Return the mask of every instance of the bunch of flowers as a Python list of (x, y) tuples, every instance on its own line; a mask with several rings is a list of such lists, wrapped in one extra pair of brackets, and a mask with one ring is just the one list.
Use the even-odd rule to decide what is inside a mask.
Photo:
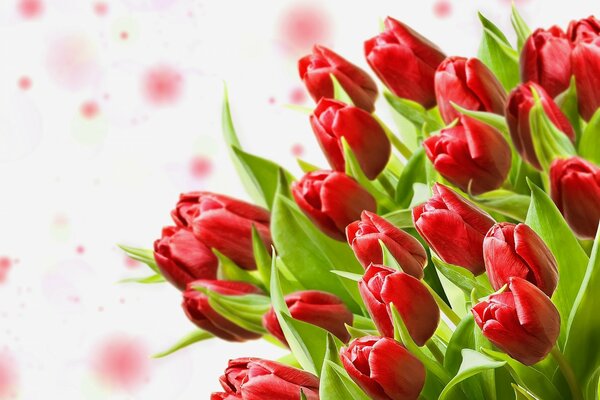
[(447, 57), (439, 48), (398, 20), (386, 18), (383, 31), (363, 44), (366, 60), (385, 88), (383, 94), (398, 126), (395, 133), (374, 113), (379, 87), (366, 72), (322, 45), (299, 61), (300, 77), (317, 106), (309, 111), (310, 125), (331, 169), (323, 169), (298, 159), (304, 174), (299, 180), (274, 162), (245, 152), (236, 136), (226, 95), (223, 111), (223, 132), (242, 181), (257, 205), (210, 192), (183, 193), (171, 214), (174, 226), (165, 227), (153, 250), (122, 247), (130, 256), (149, 264), (155, 274), (137, 280), (144, 283), (168, 282), (181, 291), (183, 312), (199, 328), (160, 356), (212, 337), (239, 342), (263, 338), (291, 351), (277, 362), (258, 358), (231, 359), (220, 381), (224, 391), (212, 394), (212, 400), (483, 399), (598, 399), (600, 368), (600, 240), (593, 241), (600, 218), (600, 76), (600, 21), (592, 17), (570, 23), (566, 32), (556, 26), (531, 32), (515, 9), (511, 19), (518, 39), (516, 49), (494, 24), (480, 15), (484, 33), (477, 58)]

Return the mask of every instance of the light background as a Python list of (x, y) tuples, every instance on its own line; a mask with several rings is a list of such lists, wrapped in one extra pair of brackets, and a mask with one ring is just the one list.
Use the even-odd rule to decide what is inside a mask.
[[(164, 349), (194, 328), (181, 313), (179, 292), (166, 285), (116, 284), (120, 279), (147, 274), (147, 267), (128, 261), (114, 244), (119, 243), (150, 247), (163, 225), (169, 224), (169, 212), (181, 191), (208, 189), (245, 198), (220, 137), (220, 113), (224, 80), (229, 86), (235, 121), (243, 144), (250, 152), (269, 157), (297, 172), (294, 155), (324, 165), (304, 115), (282, 107), (290, 103), (310, 105), (297, 76), (295, 60), (307, 52), (314, 40), (327, 45), (368, 70), (362, 54), (362, 42), (377, 33), (379, 20), (388, 15), (401, 19), (441, 46), (450, 55), (474, 55), (481, 35), (475, 11), (479, 10), (509, 32), (509, 0), (344, 1), (146, 0), (0, 0), (0, 399), (206, 399), (218, 386), (218, 379), (229, 358), (244, 356), (278, 357), (283, 352), (266, 343), (231, 344), (215, 341), (198, 344), (163, 360), (149, 360), (151, 354)], [(516, 3), (531, 26), (566, 25), (569, 20), (598, 12), (598, 1), (521, 0)]]

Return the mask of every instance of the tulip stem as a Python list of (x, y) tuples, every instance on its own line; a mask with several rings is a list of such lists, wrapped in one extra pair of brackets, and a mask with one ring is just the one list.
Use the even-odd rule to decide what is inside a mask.
[(395, 190), (392, 184), (388, 178), (386, 177), (384, 173), (381, 173), (377, 178), (378, 181), (385, 190), (387, 193), (391, 198), (395, 198)]
[(438, 362), (442, 365), (443, 365), (444, 361), (444, 355), (434, 341), (430, 339), (426, 343), (426, 345), (429, 350)]
[(432, 295), (438, 306), (442, 312), (450, 321), (450, 322), (456, 326), (461, 322), (461, 319), (443, 299), (424, 281), (422, 282), (426, 287)]
[(377, 120), (389, 139), (391, 143), (406, 160), (410, 159), (412, 156), (412, 152), (389, 128), (379, 117), (374, 114), (373, 113), (373, 117)]
[(581, 389), (578, 384), (577, 379), (573, 370), (569, 362), (565, 358), (558, 348), (558, 346), (554, 346), (551, 352), (552, 356), (556, 361), (564, 377), (567, 382), (571, 392), (573, 400), (583, 400), (584, 398)]

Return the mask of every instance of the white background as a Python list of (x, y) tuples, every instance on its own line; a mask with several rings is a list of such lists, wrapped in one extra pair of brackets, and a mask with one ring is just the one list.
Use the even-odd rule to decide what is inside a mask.
[[(283, 108), (286, 103), (304, 103), (295, 60), (307, 51), (312, 37), (366, 68), (361, 43), (378, 32), (379, 20), (388, 15), (401, 19), (441, 46), (449, 54), (475, 55), (481, 31), (475, 14), (478, 9), (509, 32), (509, 0), (360, 1), (322, 0), (317, 2), (246, 0), (106, 0), (103, 7), (90, 0), (45, 0), (42, 11), (22, 14), (16, 0), (0, 0), (0, 399), (206, 399), (218, 386), (218, 379), (229, 358), (245, 356), (279, 357), (281, 351), (261, 341), (242, 345), (213, 341), (199, 344), (163, 360), (149, 360), (149, 355), (166, 348), (194, 328), (181, 313), (179, 292), (165, 285), (116, 284), (120, 279), (147, 274), (146, 266), (130, 264), (115, 246), (117, 242), (149, 248), (163, 225), (169, 224), (169, 212), (181, 191), (206, 189), (244, 197), (220, 137), (220, 112), (223, 80), (229, 85), (236, 124), (244, 146), (251, 152), (272, 158), (296, 172), (293, 153), (302, 150), (304, 159), (324, 165), (304, 114)], [(598, 12), (598, 1), (554, 1), (530, 0), (516, 2), (530, 26), (566, 25), (569, 20)], [(158, 102), (143, 91), (145, 75), (159, 65), (179, 76)], [(98, 366), (111, 362), (122, 370), (104, 370)], [(24, 89), (18, 82), (28, 79), (31, 84)], [(381, 114), (388, 112), (380, 101)]]

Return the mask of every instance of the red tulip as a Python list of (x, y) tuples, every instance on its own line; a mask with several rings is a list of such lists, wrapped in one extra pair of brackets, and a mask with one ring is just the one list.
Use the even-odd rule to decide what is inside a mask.
[(244, 282), (216, 280), (197, 280), (188, 284), (187, 289), (183, 294), (183, 300), (182, 307), (189, 320), (200, 328), (205, 330), (224, 340), (238, 342), (260, 338), (261, 334), (249, 331), (239, 326), (217, 313), (209, 303), (208, 296), (202, 292), (194, 289), (196, 287), (203, 287), (220, 294), (230, 296), (240, 296), (250, 294), (262, 294), (261, 290), (255, 286)]
[(588, 122), (600, 106), (600, 66), (600, 35), (579, 40), (575, 45), (572, 54), (572, 63), (573, 73), (575, 77), (579, 111), (582, 117)]
[(329, 49), (323, 46), (315, 45), (313, 49), (313, 53), (300, 59), (298, 63), (299, 74), (314, 101), (317, 102), (322, 98), (334, 98), (334, 90), (331, 75), (334, 75), (356, 106), (370, 112), (374, 111), (374, 103), (377, 97), (378, 90), (376, 84), (370, 76), (363, 70)]
[(363, 171), (369, 179), (375, 179), (385, 167), (391, 154), (391, 144), (382, 127), (369, 113), (359, 108), (347, 105), (339, 101), (322, 98), (310, 118), (313, 131), (331, 167), (336, 171), (345, 172), (345, 163), (342, 144), (342, 136), (347, 141)]
[(506, 98), (506, 93), (501, 84), (491, 71), (479, 60), (475, 58), (450, 57), (440, 64), (435, 74), (435, 89), (437, 101), (442, 118), (448, 124), (460, 116), (450, 103), (452, 102), (468, 110), (490, 112), (503, 115)]
[(487, 301), (480, 302), (472, 310), (475, 321), (487, 339), (515, 359), (526, 365), (532, 365), (544, 359), (554, 346), (559, 335), (560, 329), (560, 315), (551, 300), (539, 289), (531, 283), (519, 277), (511, 277), (508, 283), (508, 291), (497, 294), (491, 295)]
[(573, 157), (568, 159), (558, 159), (553, 162), (550, 169), (551, 197), (573, 231), (582, 239), (594, 239), (600, 219), (600, 168), (593, 164), (579, 157)]
[(386, 246), (405, 272), (420, 280), (423, 276), (423, 270), (427, 263), (427, 255), (425, 250), (418, 240), (409, 234), (399, 229), (381, 217), (369, 211), (362, 211), (361, 221), (356, 221), (347, 226), (346, 231), (348, 242), (357, 258), (366, 269), (370, 264), (383, 264), (383, 252), (379, 242), (381, 240)]
[(380, 79), (396, 96), (417, 102), (427, 108), (435, 106), (434, 77), (435, 71), (439, 64), (444, 60), (445, 56), (438, 47), (402, 23), (388, 16), (385, 21), (385, 31), (365, 42), (364, 49), (366, 58), (370, 66)]
[(363, 210), (375, 211), (377, 206), (374, 198), (354, 180), (343, 173), (327, 171), (314, 171), (306, 174), (300, 181), (292, 183), (292, 193), (296, 202), (300, 208), (313, 222), (324, 233), (337, 240), (345, 240), (345, 227), (358, 218)]
[(366, 271), (362, 279), (359, 283), (359, 290), (369, 313), (381, 334), (388, 337), (394, 337), (392, 318), (391, 302), (396, 307), (415, 343), (421, 346), (425, 344), (436, 330), (439, 320), (439, 309), (433, 297), (429, 291), (419, 280), (408, 274), (380, 265), (372, 264)]
[(243, 269), (249, 270), (256, 269), (252, 245), (252, 225), (256, 227), (265, 245), (270, 248), (271, 240), (269, 225), (270, 221), (270, 215), (268, 211), (260, 207), (223, 195), (207, 192), (195, 192), (181, 195), (181, 199), (172, 215), (175, 222), (184, 226), (191, 226), (196, 237), (208, 246), (217, 250), (229, 258)]
[(163, 228), (162, 237), (154, 242), (154, 257), (158, 267), (165, 278), (175, 286), (181, 290), (185, 289), (188, 283), (197, 279), (215, 279), (217, 274), (218, 264), (218, 259), (208, 247), (197, 239), (191, 231), (185, 228), (171, 226)]
[(553, 98), (565, 91), (569, 87), (572, 72), (571, 65), (571, 43), (562, 29), (556, 26), (554, 26), (547, 30), (541, 28), (534, 31), (529, 37), (525, 43), (521, 55), (520, 63), (521, 65), (521, 77), (523, 82), (533, 81), (543, 87), (548, 93)]
[(430, 246), (443, 261), (466, 268), (476, 275), (483, 273), (485, 269), (482, 249), (484, 237), (495, 222), (489, 215), (449, 188), (437, 182), (433, 187), (433, 196), (425, 203), (413, 208), (413, 219), (416, 229)]
[(425, 382), (426, 372), (423, 364), (402, 345), (391, 338), (383, 337), (366, 336), (355, 340), (346, 348), (342, 348), (340, 355), (343, 366), (350, 376), (372, 400), (414, 400), (418, 399)]
[(300, 400), (302, 391), (307, 400), (319, 400), (319, 378), (309, 373), (277, 362), (255, 358), (239, 358), (230, 361), (224, 375), (220, 377), (220, 383), (225, 392), (212, 394), (211, 400), (264, 400), (268, 399), (287, 400)]
[(593, 16), (584, 19), (571, 21), (568, 27), (567, 35), (570, 40), (574, 43), (583, 40), (592, 39), (600, 35), (600, 21)]
[(507, 283), (511, 277), (517, 277), (527, 280), (532, 283), (550, 297), (553, 293), (557, 286), (559, 277), (556, 259), (544, 242), (530, 227), (524, 224), (515, 224), (504, 222), (493, 226), (486, 235), (483, 245), (483, 251), (487, 274), (494, 290), (499, 290)]
[(533, 89), (538, 94), (543, 110), (554, 125), (573, 141), (575, 140), (575, 133), (568, 119), (544, 89), (539, 85), (533, 82), (529, 82), (520, 85), (511, 92), (508, 99), (506, 111), (506, 117), (513, 143), (517, 150), (526, 161), (538, 169), (542, 169), (534, 148), (530, 123), (530, 112), (535, 103), (535, 99), (533, 95)]
[(465, 192), (469, 192), (476, 195), (499, 188), (507, 178), (511, 165), (511, 153), (510, 146), (499, 131), (486, 124), (466, 116), (461, 116), (458, 125), (443, 129), (439, 135), (433, 135), (423, 142), (427, 156), (437, 170), (442, 176)]
[[(322, 328), (332, 333), (345, 343), (350, 339), (350, 335), (347, 330), (345, 324), (352, 325), (353, 319), (353, 314), (339, 298), (332, 294), (325, 292), (313, 290), (307, 290), (294, 293), (286, 296), (285, 300), (291, 315), (295, 319), (300, 320)], [(284, 334), (278, 321), (274, 310), (272, 309), (263, 316), (263, 324), (267, 331), (283, 343), (287, 344)]]

